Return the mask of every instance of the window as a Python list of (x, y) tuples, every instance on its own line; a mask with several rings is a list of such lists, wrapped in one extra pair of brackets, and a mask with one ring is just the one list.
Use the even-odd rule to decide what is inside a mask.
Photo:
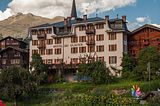
[(45, 59), (42, 60), (45, 65)]
[(31, 30), (31, 35), (37, 35), (37, 30)]
[(53, 49), (46, 49), (46, 54), (48, 55), (52, 55), (53, 53)]
[(71, 58), (71, 63), (76, 64), (78, 63), (78, 58)]
[(109, 36), (109, 40), (116, 40), (116, 33), (110, 33)]
[(45, 55), (45, 50), (41, 49), (42, 50), (39, 50), (40, 55)]
[(55, 54), (61, 54), (61, 48), (57, 48), (56, 50), (55, 48)]
[(97, 41), (103, 41), (104, 39), (104, 34), (99, 34), (101, 35), (97, 35), (96, 38)]
[(43, 29), (39, 29), (38, 34), (45, 34), (45, 30)]
[(88, 46), (88, 52), (95, 52), (95, 46)]
[(86, 53), (86, 47), (79, 47), (79, 53)]
[(34, 46), (38, 45), (38, 40), (33, 40), (32, 43), (33, 47)]
[(63, 59), (54, 59), (54, 64), (59, 64), (63, 62)]
[(72, 48), (71, 49), (71, 53), (78, 53), (78, 47), (74, 47)]
[(32, 50), (32, 54), (38, 54), (38, 50)]
[(118, 22), (119, 23), (115, 23), (115, 28), (118, 29), (122, 28), (122, 23)]
[(7, 63), (6, 59), (2, 59), (2, 64), (6, 64)]
[(61, 44), (61, 38), (55, 38), (55, 44)]
[(1, 56), (6, 57), (7, 57), (7, 53), (5, 53)]
[(78, 37), (71, 37), (71, 43), (77, 43), (78, 41)]
[(96, 29), (104, 29), (104, 24), (97, 24), (96, 27)]
[(79, 42), (86, 42), (86, 36), (80, 36), (79, 38)]
[(80, 26), (79, 27), (79, 31), (84, 31), (86, 28), (86, 26), (82, 26), (84, 25)]
[(46, 64), (52, 64), (52, 59), (46, 59)]
[(86, 63), (86, 58), (79, 58), (79, 63)]
[(45, 46), (46, 44), (45, 45), (45, 40), (40, 40), (39, 42), (39, 46)]
[(88, 63), (93, 63), (95, 60), (95, 58), (89, 58), (88, 61)]
[(88, 41), (95, 41), (95, 35), (91, 35), (89, 36), (88, 37)]
[(117, 62), (117, 56), (109, 56), (109, 64), (116, 64)]
[(53, 44), (53, 39), (47, 39), (47, 44), (49, 45)]
[(11, 64), (20, 64), (20, 59), (11, 59)]
[(97, 52), (103, 52), (104, 50), (104, 45), (99, 45), (101, 46), (97, 46)]
[(51, 34), (52, 32), (52, 28), (47, 28), (46, 31), (47, 34)]
[(97, 57), (97, 61), (99, 61), (104, 62), (104, 57)]
[(117, 49), (117, 45), (115, 44), (113, 45), (109, 45), (109, 51), (116, 51)]
[(15, 52), (14, 55), (14, 57), (19, 57), (20, 55), (20, 53), (19, 52)]
[(92, 29), (90, 30), (95, 29), (94, 26), (95, 25), (89, 24), (87, 25), (87, 29)]

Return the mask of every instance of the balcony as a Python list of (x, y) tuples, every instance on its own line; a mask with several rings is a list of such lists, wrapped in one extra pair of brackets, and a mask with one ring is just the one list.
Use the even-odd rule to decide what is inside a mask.
[(86, 34), (95, 34), (95, 29), (86, 29)]
[(147, 41), (143, 42), (144, 47), (145, 46), (148, 46), (150, 43)]
[(46, 39), (46, 34), (44, 33), (40, 34), (37, 34), (37, 38), (40, 39)]
[(95, 40), (90, 40), (92, 41), (87, 41), (86, 44), (89, 45), (95, 45)]
[(160, 44), (160, 40), (158, 40), (154, 43), (157, 43), (155, 44), (159, 46)]
[(43, 44), (39, 44), (37, 47), (40, 49), (45, 49), (46, 47), (47, 46)]
[(62, 31), (64, 32), (57, 32), (56, 35), (67, 35), (71, 32), (67, 31)]

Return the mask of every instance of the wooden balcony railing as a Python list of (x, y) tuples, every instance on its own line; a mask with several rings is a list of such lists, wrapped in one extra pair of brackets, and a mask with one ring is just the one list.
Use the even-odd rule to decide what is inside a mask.
[(150, 44), (147, 40), (146, 42), (143, 42), (144, 47), (145, 46), (148, 46)]
[(40, 34), (37, 34), (37, 38), (40, 39), (46, 39), (46, 34), (44, 33)]
[(37, 46), (39, 49), (46, 48), (46, 45), (44, 44), (40, 44)]
[(86, 29), (86, 34), (95, 34), (95, 29)]
[(85, 43), (88, 45), (95, 45), (95, 40), (90, 40)]

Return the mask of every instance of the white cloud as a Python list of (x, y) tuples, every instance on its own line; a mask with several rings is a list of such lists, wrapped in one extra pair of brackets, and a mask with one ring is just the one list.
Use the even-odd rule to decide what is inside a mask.
[(0, 11), (0, 20), (2, 20), (8, 18), (10, 16), (12, 16), (12, 13), (10, 8), (7, 8), (4, 12)]
[(160, 28), (160, 24), (151, 24), (153, 25)]
[(117, 9), (115, 8), (120, 8), (128, 5), (132, 5), (132, 4), (136, 3), (137, 0), (93, 0), (95, 1), (91, 0), (84, 0), (82, 1), (86, 1), (79, 6), (81, 13), (85, 13), (87, 8), (88, 11), (86, 12), (89, 14), (95, 12), (97, 10), (100, 12), (102, 12)]
[[(6, 19), (8, 17), (12, 15), (14, 15), (19, 12), (24, 13), (30, 13), (41, 16), (45, 17), (52, 18), (56, 16), (70, 16), (71, 7), (72, 3), (72, 0), (13, 0), (9, 3), (8, 8), (9, 9), (3, 12), (0, 12), (0, 20)], [(117, 9), (115, 8), (119, 8), (136, 3), (136, 0), (100, 0), (76, 0), (77, 7), (77, 11), (78, 9), (80, 13), (85, 14), (87, 11), (87, 14), (91, 14), (98, 10), (98, 12), (102, 12)]]
[(136, 21), (140, 23), (143, 23), (147, 20), (149, 19), (146, 17), (139, 17), (135, 19), (137, 20)]

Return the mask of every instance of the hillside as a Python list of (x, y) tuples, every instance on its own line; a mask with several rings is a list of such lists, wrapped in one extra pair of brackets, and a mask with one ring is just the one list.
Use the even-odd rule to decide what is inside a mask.
[(6, 36), (22, 37), (24, 38), (27, 37), (28, 29), (30, 27), (42, 24), (48, 23), (52, 23), (61, 21), (65, 18), (63, 17), (58, 16), (52, 19), (42, 17), (38, 16), (36, 16), (30, 13), (28, 14), (26, 14), (19, 13), (15, 15), (10, 17), (9, 18), (2, 21), (0, 21), (0, 34), (2, 34), (4, 38)]

